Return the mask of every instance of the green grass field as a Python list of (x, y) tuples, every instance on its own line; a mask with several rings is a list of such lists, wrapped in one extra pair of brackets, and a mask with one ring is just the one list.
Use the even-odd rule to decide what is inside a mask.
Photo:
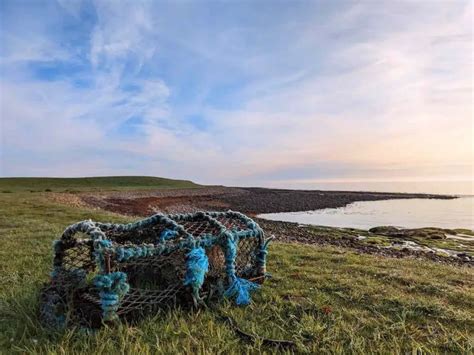
[(115, 177), (97, 177), (75, 178), (0, 178), (0, 193), (19, 192), (23, 191), (36, 192), (52, 191), (61, 192), (90, 191), (103, 191), (133, 189), (151, 189), (174, 188), (196, 188), (201, 186), (187, 180), (177, 180), (157, 177), (135, 176), (117, 176)]
[[(225, 301), (218, 305), (219, 312), (230, 315), (241, 329), (251, 334), (294, 341), (298, 346), (286, 352), (327, 353), (404, 353), (414, 351), (461, 354), (473, 352), (474, 316), (474, 273), (472, 269), (451, 266), (423, 260), (395, 259), (359, 254), (344, 249), (315, 247), (274, 243), (270, 249), (268, 269), (274, 275), (253, 298), (253, 303), (249, 307), (238, 308)], [(244, 342), (212, 309), (164, 311), (137, 324), (103, 328), (91, 335), (80, 329), (72, 329), (62, 332), (53, 332), (42, 327), (37, 318), (37, 299), (42, 283), (47, 281), (52, 261), (52, 241), (57, 238), (68, 224), (85, 219), (119, 222), (131, 220), (111, 213), (60, 205), (50, 201), (47, 193), (30, 193), (26, 183), (17, 189), (11, 181), (1, 187), (15, 192), (0, 194), (0, 353), (49, 353), (54, 354), (91, 353), (241, 353), (272, 352), (277, 350), (257, 343)], [(48, 188), (56, 190), (71, 189), (62, 179), (59, 184), (52, 186), (45, 182), (35, 184), (37, 190)]]

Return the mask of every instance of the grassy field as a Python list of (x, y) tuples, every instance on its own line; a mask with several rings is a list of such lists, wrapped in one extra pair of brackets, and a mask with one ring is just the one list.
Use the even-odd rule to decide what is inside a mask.
[[(359, 254), (343, 249), (314, 247), (276, 243), (271, 246), (268, 267), (273, 276), (253, 298), (253, 304), (241, 309), (223, 301), (218, 307), (219, 311), (232, 316), (239, 327), (249, 333), (267, 337), (286, 339), (296, 342), (298, 347), (287, 352), (325, 353), (404, 353), (417, 350), (438, 353), (472, 353), (474, 328), (474, 273), (472, 269), (457, 267), (422, 260), (395, 259)], [(0, 193), (0, 322), (0, 353), (103, 353), (251, 353), (276, 351), (260, 342), (253, 343), (245, 342), (212, 309), (164, 311), (133, 326), (106, 327), (92, 334), (73, 329), (62, 332), (52, 332), (42, 327), (37, 318), (37, 300), (40, 287), (48, 278), (52, 261), (52, 241), (57, 238), (68, 224), (88, 218), (105, 221), (128, 221), (125, 217), (90, 209), (81, 209), (60, 205), (49, 200), (48, 193), (30, 193), (26, 183), (19, 189), (4, 181), (1, 189), (16, 191), (11, 193)], [(48, 183), (38, 183), (34, 189), (71, 189), (61, 180), (60, 186), (47, 187)]]
[(0, 193), (19, 192), (23, 191), (34, 192), (42, 192), (47, 191), (63, 192), (86, 191), (104, 191), (130, 189), (184, 188), (196, 188), (201, 186), (187, 180), (179, 180), (156, 177), (136, 176), (117, 176), (115, 177), (97, 177), (75, 178), (0, 178)]

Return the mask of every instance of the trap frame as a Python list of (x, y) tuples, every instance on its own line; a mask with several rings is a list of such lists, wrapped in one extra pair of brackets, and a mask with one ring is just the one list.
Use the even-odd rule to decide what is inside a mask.
[(122, 319), (131, 320), (150, 313), (161, 307), (182, 304), (198, 304), (223, 297), (234, 298), (238, 306), (250, 303), (250, 292), (258, 288), (266, 276), (266, 260), (270, 239), (266, 239), (262, 230), (252, 219), (238, 212), (203, 212), (169, 215), (158, 214), (130, 224), (117, 224), (94, 222), (90, 220), (79, 222), (66, 228), (59, 240), (54, 242), (54, 259), (50, 282), (43, 288), (40, 298), (40, 317), (45, 324), (54, 327), (64, 327), (72, 324), (88, 327), (97, 327), (106, 322)]

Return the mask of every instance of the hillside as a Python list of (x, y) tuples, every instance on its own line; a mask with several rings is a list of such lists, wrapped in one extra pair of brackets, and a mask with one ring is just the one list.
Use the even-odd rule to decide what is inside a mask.
[(155, 189), (178, 188), (197, 188), (201, 186), (188, 180), (178, 180), (159, 177), (135, 176), (111, 176), (109, 177), (94, 177), (72, 178), (58, 178), (40, 177), (28, 178), (24, 177), (4, 178), (0, 178), (0, 192), (14, 192), (29, 191), (33, 192), (54, 191), (66, 191), (70, 192), (77, 191), (106, 190), (139, 189)]

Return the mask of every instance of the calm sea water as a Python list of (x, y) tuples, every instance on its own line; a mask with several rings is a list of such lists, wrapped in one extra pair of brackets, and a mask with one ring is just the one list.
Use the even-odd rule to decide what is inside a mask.
[(378, 201), (355, 202), (342, 208), (334, 208), (312, 211), (285, 213), (262, 214), (258, 217), (267, 219), (325, 226), (340, 227), (349, 227), (367, 229), (377, 226), (392, 226), (410, 228), (432, 227), (449, 228), (465, 228), (474, 230), (474, 195), (450, 200), (426, 199), (401, 199)]
[(461, 195), (474, 195), (474, 181), (470, 180), (462, 181), (382, 181), (340, 182), (328, 182), (310, 181), (287, 181), (279, 183), (268, 184), (267, 187), (271, 187), (295, 189), (329, 190), (348, 191), (364, 191), (387, 192), (418, 193)]

